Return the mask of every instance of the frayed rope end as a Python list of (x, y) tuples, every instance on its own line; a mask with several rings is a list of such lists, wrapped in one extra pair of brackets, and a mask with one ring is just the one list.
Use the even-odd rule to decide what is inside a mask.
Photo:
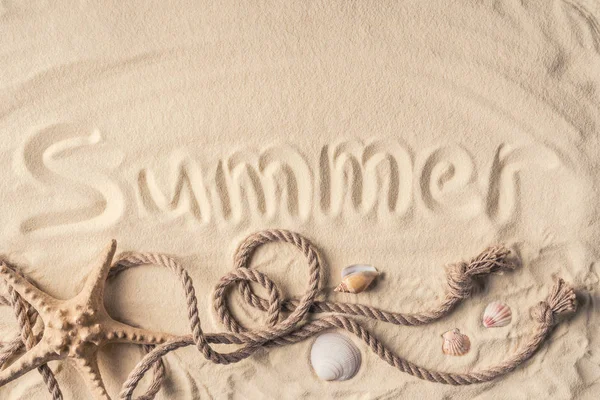
[(503, 245), (489, 247), (480, 254), (468, 262), (463, 262), (447, 265), (447, 282), (449, 286), (451, 295), (458, 298), (467, 298), (472, 294), (474, 281), (486, 274), (501, 272), (505, 270), (514, 270), (516, 265), (510, 258), (512, 251)]
[(558, 317), (567, 314), (574, 313), (577, 309), (577, 301), (575, 292), (571, 285), (567, 283), (561, 278), (559, 278), (545, 301), (540, 303), (532, 309), (531, 314), (532, 318), (540, 323), (550, 325), (556, 325)]
[(547, 299), (547, 301), (554, 313), (558, 315), (563, 314), (572, 313), (576, 311), (577, 307), (577, 301), (575, 292), (571, 285), (567, 283), (561, 278), (559, 278), (556, 283)]
[(476, 257), (469, 262), (466, 267), (465, 273), (472, 277), (474, 277), (487, 274), (513, 270), (516, 268), (516, 264), (510, 260), (511, 250), (503, 245), (498, 245), (489, 247)]

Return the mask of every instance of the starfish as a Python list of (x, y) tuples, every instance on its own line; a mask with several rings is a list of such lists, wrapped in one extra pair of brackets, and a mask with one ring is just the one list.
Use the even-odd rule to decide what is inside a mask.
[(178, 336), (141, 329), (115, 320), (109, 316), (104, 306), (104, 290), (111, 263), (116, 251), (116, 241), (112, 240), (110, 244), (101, 252), (91, 264), (91, 272), (85, 282), (83, 289), (74, 297), (67, 300), (60, 300), (40, 290), (5, 264), (0, 265), (0, 273), (21, 297), (37, 310), (44, 324), (42, 336), (39, 342), (4, 370), (0, 371), (0, 386), (5, 384), (42, 365), (54, 360), (71, 360), (86, 381), (94, 396), (99, 399), (110, 399), (101, 377), (97, 359), (99, 348), (111, 343), (158, 344), (179, 338)]

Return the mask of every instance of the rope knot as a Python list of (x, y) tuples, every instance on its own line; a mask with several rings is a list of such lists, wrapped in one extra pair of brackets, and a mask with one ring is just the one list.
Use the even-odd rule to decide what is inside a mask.
[(559, 278), (545, 301), (541, 302), (532, 309), (531, 314), (532, 318), (541, 324), (551, 326), (556, 324), (559, 317), (565, 314), (576, 312), (577, 306), (576, 294), (572, 287), (561, 278)]
[(531, 310), (531, 315), (532, 319), (540, 324), (548, 326), (552, 326), (556, 324), (556, 319), (552, 310), (549, 304), (545, 301), (541, 301), (535, 306)]
[(450, 288), (450, 295), (461, 299), (470, 297), (473, 291), (475, 282), (480, 278), (488, 274), (514, 269), (515, 265), (508, 260), (511, 250), (501, 245), (489, 247), (480, 254), (468, 262), (463, 262), (447, 265), (447, 282)]
[[(248, 332), (231, 313), (225, 299), (225, 290), (230, 284), (237, 283), (241, 294), (245, 302), (255, 308), (267, 312), (267, 326), (261, 333), (262, 342), (278, 338), (297, 328), (308, 313), (317, 296), (321, 265), (315, 248), (307, 239), (294, 232), (282, 230), (270, 230), (256, 233), (248, 237), (241, 243), (236, 252), (234, 261), (235, 269), (220, 280), (213, 293), (214, 307), (221, 321), (229, 331), (235, 333)], [(308, 261), (309, 273), (308, 287), (304, 295), (297, 301), (296, 306), (287, 317), (283, 318), (281, 314), (288, 309), (290, 302), (283, 299), (280, 291), (275, 284), (266, 274), (251, 268), (249, 264), (255, 250), (262, 245), (271, 242), (286, 242), (291, 244), (301, 251)], [(268, 298), (264, 299), (254, 293), (249, 284), (254, 281), (268, 291)], [(257, 342), (257, 346), (261, 344)]]
[(474, 286), (473, 280), (467, 272), (468, 264), (465, 262), (457, 262), (459, 263), (450, 264), (446, 267), (447, 271), (447, 282), (452, 296), (458, 298), (463, 299), (471, 296)]

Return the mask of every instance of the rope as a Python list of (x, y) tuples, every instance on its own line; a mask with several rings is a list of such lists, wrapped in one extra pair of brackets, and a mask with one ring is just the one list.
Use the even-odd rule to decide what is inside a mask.
[[(250, 356), (260, 348), (282, 346), (300, 342), (330, 328), (345, 329), (358, 337), (378, 356), (401, 371), (428, 381), (454, 385), (465, 385), (490, 381), (513, 370), (532, 356), (543, 343), (562, 314), (573, 312), (577, 309), (574, 290), (561, 279), (557, 282), (547, 299), (534, 307), (531, 314), (536, 326), (530, 337), (520, 349), (501, 364), (483, 370), (462, 374), (433, 371), (417, 365), (398, 356), (351, 317), (359, 316), (399, 325), (423, 325), (446, 316), (464, 299), (472, 295), (477, 282), (485, 275), (515, 268), (508, 260), (510, 251), (502, 246), (490, 247), (468, 262), (461, 262), (447, 266), (446, 276), (448, 291), (440, 303), (428, 311), (412, 314), (389, 312), (365, 305), (316, 300), (321, 274), (321, 264), (315, 247), (299, 233), (282, 230), (267, 230), (252, 234), (243, 241), (235, 254), (233, 271), (221, 278), (214, 289), (213, 304), (216, 313), (228, 332), (204, 333), (201, 326), (193, 282), (186, 270), (174, 259), (166, 255), (153, 253), (124, 253), (115, 262), (109, 274), (109, 279), (131, 267), (150, 264), (163, 266), (175, 273), (183, 287), (186, 299), (191, 335), (156, 346), (144, 346), (146, 354), (129, 375), (120, 392), (120, 399), (131, 399), (135, 388), (151, 368), (154, 373), (149, 387), (139, 399), (150, 400), (157, 394), (165, 378), (165, 368), (161, 357), (179, 348), (192, 345), (208, 360), (217, 364), (236, 363)], [(278, 288), (267, 275), (248, 266), (257, 247), (270, 242), (290, 243), (300, 250), (307, 260), (309, 269), (308, 289), (300, 299), (283, 300)], [(2, 346), (0, 353), (0, 366), (25, 346), (33, 346), (38, 340), (31, 331), (38, 314), (9, 287), (10, 300), (0, 297), (0, 304), (13, 305), (23, 337), (13, 339)], [(227, 289), (237, 283), (241, 294), (247, 304), (268, 314), (265, 328), (250, 330), (242, 326), (229, 310), (226, 299)], [(54, 399), (63, 398), (52, 373), (45, 364), (39, 369)], [(211, 344), (234, 344), (243, 346), (227, 354), (212, 349)], [(252, 291), (249, 282), (257, 283), (267, 291), (267, 298), (261, 298)], [(313, 313), (336, 313), (308, 321), (307, 316)]]
[[(33, 333), (32, 328), (36, 323), (38, 316), (37, 312), (26, 302), (22, 298), (11, 286), (7, 284), (8, 297), (4, 296), (0, 296), (0, 304), (4, 304), (12, 306), (15, 315), (20, 328), (20, 335), (18, 335), (7, 343), (3, 345), (0, 351), (0, 368), (16, 354), (21, 351), (24, 346), (26, 350), (33, 348), (41, 338), (41, 335), (37, 336)], [(46, 363), (38, 367), (37, 369), (54, 400), (62, 400), (63, 398), (60, 388), (53, 373)], [(3, 259), (0, 262), (4, 264)]]
[[(134, 390), (147, 371), (165, 355), (182, 347), (193, 345), (212, 363), (225, 364), (238, 362), (250, 356), (259, 348), (289, 345), (309, 338), (327, 329), (340, 328), (349, 331), (365, 342), (368, 347), (382, 359), (401, 371), (428, 381), (454, 385), (465, 385), (490, 381), (513, 370), (533, 355), (548, 336), (561, 314), (576, 311), (576, 301), (574, 292), (563, 280), (559, 280), (546, 300), (538, 304), (531, 312), (536, 326), (530, 338), (520, 349), (501, 364), (483, 370), (462, 374), (433, 371), (419, 366), (398, 356), (375, 337), (365, 328), (349, 316), (361, 316), (401, 325), (421, 325), (445, 316), (463, 299), (471, 295), (476, 281), (487, 274), (514, 268), (507, 260), (510, 251), (503, 247), (491, 247), (469, 262), (462, 262), (448, 266), (447, 273), (448, 292), (440, 304), (431, 310), (416, 314), (405, 314), (389, 312), (368, 306), (315, 300), (321, 269), (318, 255), (314, 247), (302, 236), (293, 232), (281, 230), (268, 230), (253, 234), (244, 241), (237, 250), (234, 261), (235, 269), (220, 280), (215, 288), (213, 302), (216, 313), (229, 332), (204, 334), (200, 326), (196, 299), (192, 283), (186, 271), (174, 260), (167, 256), (150, 253), (123, 254), (117, 262), (115, 273), (136, 265), (151, 264), (166, 266), (179, 276), (185, 292), (192, 335), (159, 345), (144, 357), (132, 371), (122, 387), (120, 399), (131, 399)], [(256, 248), (268, 242), (284, 242), (292, 244), (300, 250), (308, 261), (309, 271), (308, 289), (300, 300), (282, 300), (278, 289), (265, 274), (249, 268), (249, 263)], [(229, 311), (225, 297), (225, 290), (233, 283), (238, 283), (243, 298), (249, 305), (267, 312), (267, 325), (264, 329), (249, 330), (242, 326)], [(236, 344), (244, 346), (230, 353), (218, 353), (209, 344)], [(330, 315), (301, 324), (307, 313), (335, 312), (346, 315)], [(254, 282), (266, 289), (269, 298), (263, 299), (252, 292), (249, 282)], [(292, 313), (283, 320), (281, 314), (286, 311)]]

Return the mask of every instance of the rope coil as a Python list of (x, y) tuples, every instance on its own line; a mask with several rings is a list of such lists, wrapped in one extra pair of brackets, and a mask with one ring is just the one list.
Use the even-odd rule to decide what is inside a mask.
[[(389, 349), (351, 316), (359, 316), (399, 325), (424, 325), (448, 315), (460, 301), (472, 295), (476, 282), (486, 275), (515, 268), (509, 260), (510, 251), (502, 246), (490, 247), (472, 260), (449, 265), (445, 271), (449, 290), (439, 304), (430, 310), (414, 314), (395, 313), (364, 305), (316, 300), (321, 273), (321, 266), (316, 248), (299, 233), (283, 230), (266, 230), (249, 235), (239, 246), (234, 259), (234, 270), (221, 278), (214, 289), (213, 308), (227, 331), (218, 333), (204, 333), (201, 326), (193, 282), (186, 270), (174, 259), (166, 255), (153, 253), (124, 253), (116, 260), (108, 279), (131, 267), (150, 264), (165, 266), (177, 275), (184, 289), (188, 310), (188, 317), (192, 335), (156, 346), (145, 346), (147, 353), (131, 372), (121, 388), (120, 399), (131, 399), (134, 391), (142, 378), (151, 368), (154, 372), (150, 386), (140, 399), (153, 399), (165, 378), (165, 370), (161, 357), (181, 347), (195, 345), (207, 360), (219, 364), (236, 363), (250, 356), (260, 348), (282, 346), (300, 342), (330, 328), (345, 329), (358, 337), (378, 356), (401, 371), (428, 381), (454, 385), (465, 385), (490, 381), (513, 370), (536, 352), (562, 315), (576, 310), (576, 298), (573, 289), (560, 278), (547, 299), (534, 307), (531, 314), (536, 326), (528, 341), (515, 353), (499, 365), (483, 370), (460, 374), (428, 370), (402, 358)], [(268, 242), (283, 242), (291, 244), (300, 250), (307, 260), (309, 271), (308, 289), (300, 299), (283, 300), (279, 289), (267, 275), (249, 267), (251, 258), (257, 248)], [(238, 322), (227, 306), (226, 295), (228, 287), (237, 283), (244, 301), (251, 306), (267, 313), (267, 325), (261, 329), (247, 329)], [(0, 361), (4, 362), (23, 347), (14, 345), (4, 347), (0, 352)], [(234, 344), (243, 346), (227, 354), (212, 349), (211, 344)], [(252, 291), (249, 282), (257, 283), (267, 291), (268, 298), (261, 298)], [(51, 380), (46, 382), (54, 397), (58, 388)], [(309, 321), (308, 315), (319, 313), (333, 313)], [(33, 324), (38, 316), (32, 312)], [(282, 313), (290, 314), (283, 318)]]

